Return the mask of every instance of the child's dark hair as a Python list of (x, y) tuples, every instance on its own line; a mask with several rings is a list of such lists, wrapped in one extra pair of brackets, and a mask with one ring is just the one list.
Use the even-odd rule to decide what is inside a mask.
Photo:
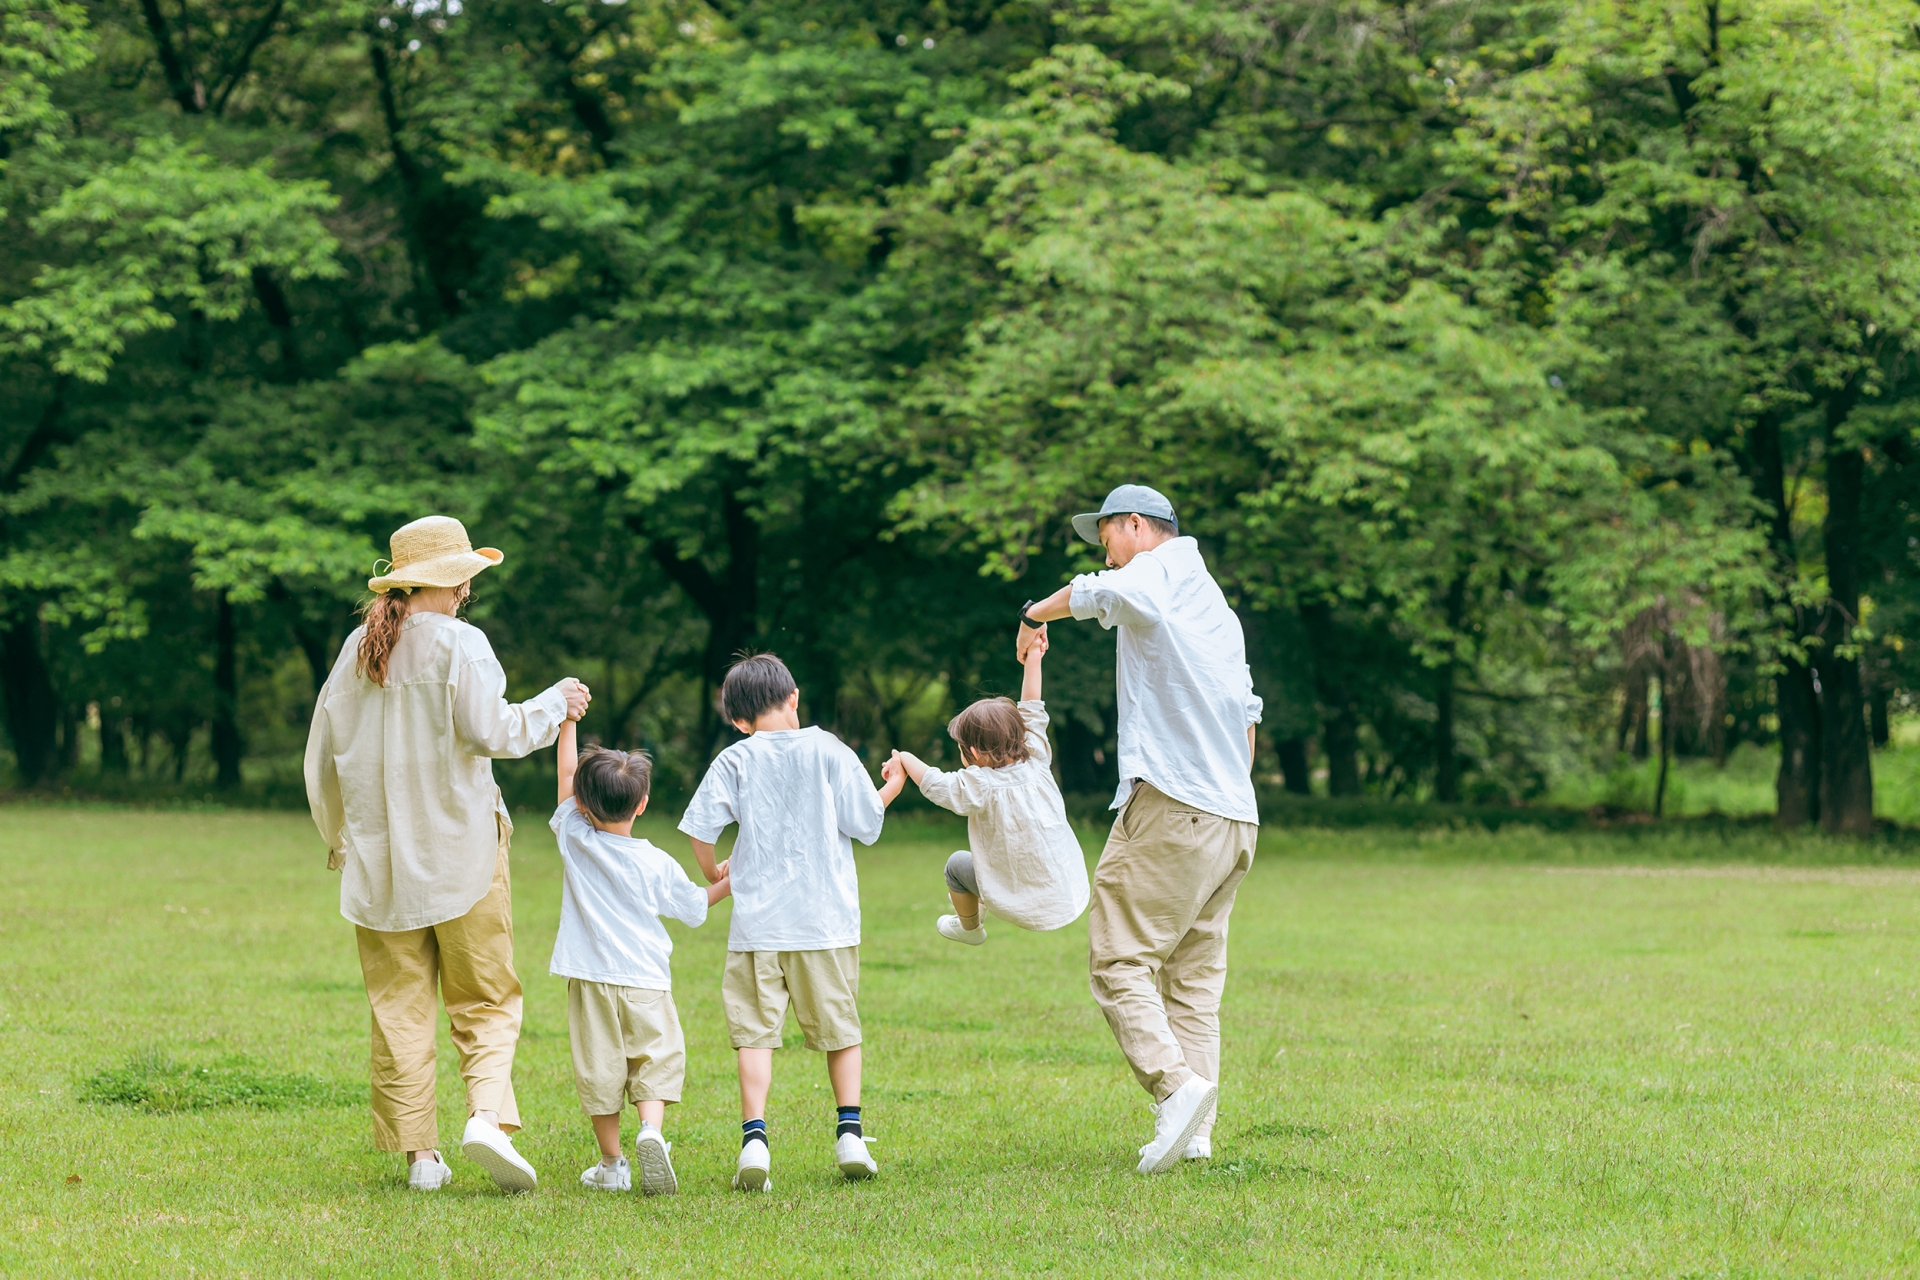
[(780, 706), (798, 687), (786, 665), (773, 653), (742, 655), (727, 672), (720, 691), (722, 714), (729, 723), (744, 722), (751, 724), (764, 714)]
[(997, 768), (1025, 762), (1031, 757), (1026, 741), (1026, 726), (1016, 704), (1006, 696), (979, 700), (964, 709), (949, 722), (948, 733), (959, 745), (970, 750), (977, 764)]
[(602, 823), (622, 823), (633, 817), (647, 799), (650, 791), (651, 759), (645, 751), (628, 752), (600, 747), (590, 747), (580, 753), (573, 782), (575, 796), (590, 815)]

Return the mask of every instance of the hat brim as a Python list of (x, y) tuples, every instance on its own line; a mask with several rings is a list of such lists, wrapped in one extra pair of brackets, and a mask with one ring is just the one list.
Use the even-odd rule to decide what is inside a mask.
[(1099, 525), (1103, 517), (1102, 512), (1080, 514), (1073, 516), (1071, 522), (1075, 531), (1085, 542), (1100, 546)]
[(459, 552), (412, 564), (383, 576), (368, 579), (369, 591), (379, 593), (398, 588), (454, 587), (471, 579), (484, 569), (496, 566), (505, 558), (498, 549), (482, 547), (466, 552)]

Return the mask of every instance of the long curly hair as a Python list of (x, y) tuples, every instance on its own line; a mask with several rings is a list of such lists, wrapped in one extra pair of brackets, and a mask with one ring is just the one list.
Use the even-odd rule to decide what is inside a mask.
[(382, 686), (386, 685), (391, 655), (400, 637), (402, 625), (408, 614), (408, 592), (399, 588), (372, 596), (362, 603), (358, 610), (365, 624), (357, 658), (357, 669), (371, 682)]

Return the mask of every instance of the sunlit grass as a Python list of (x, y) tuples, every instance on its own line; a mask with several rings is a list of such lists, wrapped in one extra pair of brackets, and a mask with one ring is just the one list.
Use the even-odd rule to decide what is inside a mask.
[[(372, 1151), (363, 1108), (367, 1020), (352, 942), (311, 831), (296, 814), (147, 813), (41, 807), (0, 810), (0, 1126), (5, 1136), (0, 1273), (285, 1274), (986, 1274), (1883, 1275), (1912, 1273), (1920, 1256), (1913, 1109), (1920, 1092), (1919, 871), (1896, 845), (1850, 846), (1727, 828), (1626, 832), (1269, 830), (1234, 920), (1223, 1111), (1214, 1162), (1147, 1183), (1128, 1172), (1151, 1122), (1086, 992), (1084, 924), (1043, 936), (1000, 927), (977, 953), (936, 937), (940, 861), (960, 837), (941, 823), (902, 824), (862, 860), (868, 1118), (882, 1177), (866, 1186), (842, 1184), (827, 1167), (833, 1117), (818, 1054), (781, 1050), (772, 1111), (777, 1193), (753, 1200), (724, 1190), (737, 1141), (734, 1089), (717, 998), (725, 918), (677, 935), (676, 993), (691, 1047), (687, 1100), (667, 1117), (685, 1193), (669, 1202), (597, 1195), (576, 1185), (593, 1147), (570, 1084), (562, 983), (544, 974), (558, 909), (557, 861), (537, 815), (521, 821), (514, 866), (519, 961), (528, 999), (516, 1079), (540, 1191), (508, 1201), (456, 1153), (454, 1186), (430, 1199), (405, 1192), (397, 1159)], [(442, 1147), (457, 1142), (459, 1083), (442, 1033)], [(152, 1105), (168, 1088), (190, 1105)]]

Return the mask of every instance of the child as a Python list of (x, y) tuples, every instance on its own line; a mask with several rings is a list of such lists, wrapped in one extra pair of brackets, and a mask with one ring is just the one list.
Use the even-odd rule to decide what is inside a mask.
[[(871, 846), (880, 833), (886, 807), (902, 788), (879, 793), (855, 754), (829, 732), (798, 723), (798, 689), (786, 665), (769, 653), (740, 659), (725, 676), (720, 696), (723, 715), (747, 738), (722, 751), (707, 771), (680, 824), (710, 882), (733, 878), (735, 900), (721, 996), (732, 1043), (737, 1052), (742, 1108), (742, 1145), (732, 1186), (743, 1191), (772, 1190), (765, 1106), (771, 1085), (772, 1051), (780, 1045), (789, 1003), (811, 1049), (824, 1050), (838, 1111), (834, 1160), (849, 1179), (870, 1178), (878, 1171), (864, 1140), (860, 1115), (862, 1033), (856, 1004), (861, 926), (857, 879), (850, 838)], [(732, 822), (740, 828), (728, 863), (715, 865), (714, 843)]]
[(576, 724), (570, 719), (561, 728), (558, 744), (558, 806), (551, 819), (565, 870), (561, 914), (550, 972), (568, 978), (568, 1018), (576, 1087), (599, 1144), (602, 1160), (582, 1173), (581, 1182), (589, 1188), (618, 1191), (633, 1187), (629, 1162), (621, 1155), (620, 1119), (625, 1099), (635, 1104), (641, 1124), (634, 1148), (643, 1193), (674, 1194), (678, 1183), (661, 1132), (665, 1103), (680, 1101), (685, 1065), (684, 1040), (672, 998), (669, 962), (672, 943), (659, 917), (670, 916), (694, 927), (703, 923), (712, 904), (727, 896), (731, 885), (723, 875), (708, 889), (697, 887), (675, 861), (649, 841), (631, 836), (632, 821), (646, 808), (650, 786), (650, 759), (643, 753), (591, 748), (576, 758)]
[(1048, 717), (1041, 696), (1042, 660), (1049, 644), (1044, 627), (1024, 639), (1022, 700), (1017, 706), (1005, 698), (981, 699), (962, 711), (947, 726), (959, 749), (964, 767), (956, 773), (929, 767), (910, 753), (895, 752), (882, 771), (889, 783), (897, 783), (904, 771), (932, 802), (967, 817), (970, 849), (953, 853), (944, 874), (955, 914), (941, 916), (935, 924), (942, 936), (967, 945), (981, 945), (987, 934), (979, 914), (983, 903), (996, 915), (1026, 929), (1057, 930), (1077, 919), (1089, 902), (1089, 884), (1083, 853), (1066, 816), (1061, 792), (1049, 768)]

